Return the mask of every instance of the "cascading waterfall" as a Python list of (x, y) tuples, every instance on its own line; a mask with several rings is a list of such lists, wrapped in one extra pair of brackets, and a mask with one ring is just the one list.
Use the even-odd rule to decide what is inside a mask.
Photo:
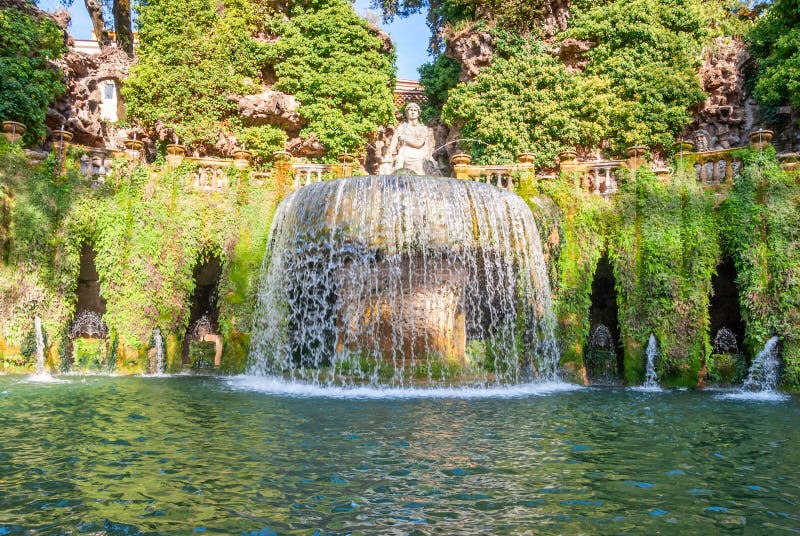
[(153, 331), (153, 346), (155, 351), (154, 354), (154, 374), (163, 374), (165, 369), (164, 364), (164, 348), (163, 339), (159, 328), (155, 328)]
[(780, 365), (778, 348), (779, 338), (774, 336), (767, 341), (764, 347), (757, 355), (754, 359), (749, 370), (748, 375), (743, 385), (744, 389), (749, 391), (772, 392), (776, 391), (777, 387), (779, 367)]
[(649, 338), (647, 347), (646, 348), (646, 368), (645, 381), (643, 385), (644, 389), (658, 389), (659, 387), (658, 378), (655, 365), (655, 360), (658, 354), (658, 345), (657, 340), (654, 334), (651, 334)]
[(453, 370), (464, 372), (459, 381), (510, 383), (536, 378), (556, 380), (558, 356), (549, 284), (538, 231), (530, 209), (520, 197), (490, 185), (452, 179), (400, 176), (369, 176), (311, 184), (286, 197), (277, 209), (260, 278), (258, 297), (252, 332), (250, 374), (276, 374), (323, 384), (373, 383), (403, 386), (451, 381)]
[(36, 350), (36, 360), (34, 374), (38, 376), (42, 376), (47, 374), (45, 363), (45, 346), (41, 320), (39, 316), (34, 316), (34, 326)]

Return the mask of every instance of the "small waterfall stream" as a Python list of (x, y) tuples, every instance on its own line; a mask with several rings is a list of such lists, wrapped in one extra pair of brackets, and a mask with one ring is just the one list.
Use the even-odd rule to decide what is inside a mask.
[(429, 177), (369, 176), (312, 184), (289, 195), (277, 208), (262, 269), (252, 332), (250, 373), (300, 379), (323, 385), (359, 383), (402, 386), (448, 382), (453, 371), (465, 372), (471, 382), (501, 384), (539, 379), (556, 380), (558, 357), (551, 295), (538, 231), (530, 209), (517, 195), (483, 183)]
[(163, 374), (165, 370), (164, 355), (164, 345), (162, 336), (159, 328), (155, 328), (153, 331), (153, 346), (155, 351), (153, 372), (157, 375)]
[(777, 388), (779, 365), (780, 365), (778, 348), (779, 338), (774, 336), (767, 341), (764, 347), (753, 360), (746, 379), (743, 385), (744, 390), (748, 391), (767, 392), (775, 392)]
[(35, 341), (36, 347), (36, 359), (34, 373), (37, 376), (46, 376), (47, 374), (45, 362), (45, 346), (41, 320), (39, 316), (35, 316), (34, 319)]
[(646, 349), (646, 368), (645, 381), (643, 385), (643, 389), (654, 390), (660, 389), (659, 388), (658, 378), (655, 365), (655, 361), (658, 354), (658, 343), (654, 334), (651, 334)]

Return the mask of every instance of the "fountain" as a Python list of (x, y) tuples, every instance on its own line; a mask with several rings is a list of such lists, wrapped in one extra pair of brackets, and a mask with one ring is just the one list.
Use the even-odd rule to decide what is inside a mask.
[(164, 355), (164, 345), (162, 336), (159, 328), (155, 328), (152, 335), (153, 345), (153, 357), (152, 366), (153, 374), (158, 375), (163, 374), (165, 370)]
[(45, 346), (41, 320), (39, 316), (35, 316), (34, 319), (35, 341), (36, 347), (36, 359), (34, 373), (35, 376), (48, 376), (45, 363)]
[(743, 385), (744, 391), (752, 391), (768, 393), (774, 393), (777, 387), (779, 366), (780, 366), (778, 348), (779, 340), (778, 336), (774, 336), (767, 341), (764, 347), (757, 355), (754, 359), (749, 370), (748, 375)]
[(657, 340), (654, 334), (651, 333), (646, 350), (646, 358), (647, 356), (645, 381), (642, 387), (647, 390), (659, 390), (658, 378), (655, 366), (655, 360), (658, 354), (658, 345)]
[(555, 340), (551, 296), (538, 231), (530, 210), (520, 197), (487, 184), (450, 179), (412, 176), (369, 176), (312, 184), (289, 195), (277, 209), (262, 270), (252, 333), (250, 374), (277, 375), (328, 385), (359, 383), (403, 385), (447, 383), (458, 375), (460, 382), (506, 384), (534, 379), (557, 380), (558, 351)]
[(597, 324), (592, 330), (587, 349), (586, 356), (584, 360), (587, 373), (588, 379), (594, 381), (610, 381), (616, 378), (617, 362), (616, 346), (610, 330), (605, 324)]

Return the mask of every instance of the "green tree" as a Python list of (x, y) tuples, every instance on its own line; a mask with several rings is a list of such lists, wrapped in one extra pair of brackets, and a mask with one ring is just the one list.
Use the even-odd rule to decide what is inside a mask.
[(776, 0), (763, 16), (759, 19), (747, 37), (752, 52), (757, 61), (757, 79), (754, 90), (756, 98), (763, 104), (778, 105), (790, 103), (800, 107), (800, 0)]
[(384, 44), (363, 18), (356, 15), (349, 3), (337, 1), (318, 10), (299, 11), (289, 20), (276, 19), (272, 31), (281, 36), (273, 46), (275, 62), (274, 71), (278, 78), (275, 89), (295, 95), (301, 103), (299, 113), (308, 122), (300, 135), (306, 138), (317, 137), (333, 156), (344, 151), (354, 152), (363, 149), (366, 137), (379, 126), (393, 122), (394, 55), (384, 48)]
[(518, 53), (507, 57), (499, 56), (470, 83), (459, 85), (451, 89), (441, 117), (449, 124), (461, 126), (463, 138), (475, 138), (484, 143), (471, 146), (472, 154), (480, 160), (495, 162), (513, 161), (519, 152), (530, 151), (536, 152), (538, 164), (551, 165), (556, 154), (561, 150), (578, 146), (595, 147), (607, 134), (607, 126), (620, 105), (603, 78), (568, 72), (561, 63), (546, 53), (542, 44), (530, 42)]
[(0, 12), (0, 96), (0, 121), (13, 120), (25, 124), (28, 128), (24, 138), (29, 143), (39, 141), (45, 133), (45, 115), (50, 104), (64, 92), (63, 73), (53, 65), (52, 61), (65, 52), (63, 31), (49, 18), (43, 15), (37, 15), (13, 8), (2, 8)]

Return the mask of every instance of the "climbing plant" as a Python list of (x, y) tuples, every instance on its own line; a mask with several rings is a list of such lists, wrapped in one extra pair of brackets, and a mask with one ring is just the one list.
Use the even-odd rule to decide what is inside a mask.
[(27, 143), (37, 143), (45, 133), (44, 119), (49, 105), (64, 92), (63, 73), (51, 63), (65, 52), (64, 33), (53, 20), (42, 14), (37, 15), (12, 7), (1, 7), (0, 12), (0, 97), (0, 121), (12, 120), (25, 124), (27, 128), (24, 138)]
[(800, 384), (800, 280), (800, 232), (796, 227), (800, 189), (794, 179), (788, 176), (777, 166), (772, 147), (764, 151), (750, 151), (744, 154), (744, 171), (735, 182), (730, 194), (722, 206), (724, 246), (734, 259), (738, 275), (737, 282), (741, 298), (741, 309), (745, 327), (745, 344), (754, 356), (771, 336), (781, 336), (785, 363), (784, 384), (797, 388)]

